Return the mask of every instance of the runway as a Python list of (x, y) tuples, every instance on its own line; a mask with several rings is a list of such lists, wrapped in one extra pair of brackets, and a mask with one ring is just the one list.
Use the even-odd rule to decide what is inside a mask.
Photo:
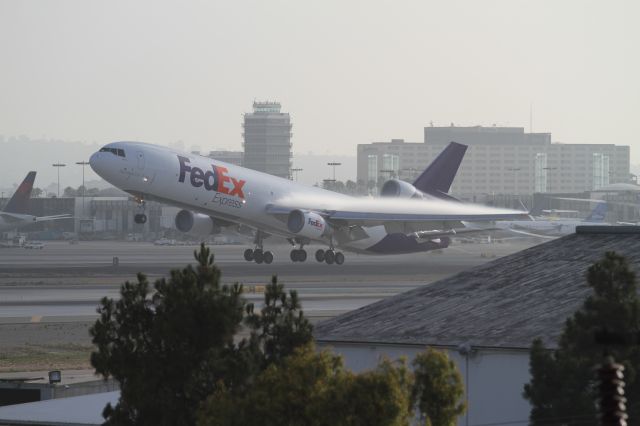
[[(0, 323), (67, 322), (93, 320), (96, 316), (96, 306), (102, 297), (118, 298), (119, 285), (126, 280), (134, 280), (137, 272), (144, 272), (152, 280), (168, 275), (168, 270), (195, 263), (193, 252), (199, 246), (156, 246), (150, 243), (132, 242), (82, 241), (76, 245), (63, 242), (48, 242), (42, 250), (0, 249)], [(287, 288), (298, 291), (305, 311), (310, 315), (323, 317), (358, 308), (381, 299), (437, 280), (529, 246), (521, 243), (503, 244), (467, 244), (450, 247), (441, 253), (425, 253), (389, 256), (372, 256), (348, 254), (344, 265), (330, 265), (316, 262), (312, 255), (316, 248), (308, 246), (309, 258), (305, 263), (294, 263), (289, 260), (290, 246), (269, 247), (275, 254), (274, 264), (269, 265), (246, 262), (242, 257), (244, 246), (220, 245), (211, 247), (215, 257), (215, 264), (221, 269), (223, 283), (243, 283), (248, 301), (260, 304), (263, 286), (275, 275)], [(113, 266), (113, 257), (118, 257), (118, 266)]]
[[(103, 241), (82, 241), (77, 244), (62, 242), (47, 242), (42, 250), (0, 248), (0, 355), (3, 359), (0, 372), (48, 370), (53, 366), (58, 369), (90, 369), (89, 356), (93, 348), (88, 330), (97, 318), (96, 309), (102, 297), (119, 298), (119, 286), (127, 280), (136, 280), (136, 272), (144, 272), (153, 281), (168, 274), (171, 268), (181, 268), (194, 263), (193, 253), (197, 246), (155, 246), (151, 243)], [(525, 248), (532, 244), (511, 243), (507, 244), (468, 244), (452, 246), (442, 252), (392, 256), (370, 256), (347, 254), (344, 265), (318, 264), (312, 256), (318, 246), (308, 247), (309, 259), (304, 263), (292, 263), (289, 259), (290, 246), (269, 246), (276, 256), (272, 265), (258, 265), (244, 260), (242, 255), (246, 246), (211, 246), (216, 265), (221, 269), (223, 283), (243, 283), (247, 300), (259, 306), (263, 298), (264, 287), (275, 273), (286, 288), (298, 291), (305, 315), (314, 323), (393, 295), (421, 286)], [(119, 266), (113, 266), (113, 257), (119, 257)]]

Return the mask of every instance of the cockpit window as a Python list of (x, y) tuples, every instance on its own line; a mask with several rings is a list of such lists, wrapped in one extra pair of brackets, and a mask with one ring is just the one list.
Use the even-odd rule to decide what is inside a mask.
[(123, 149), (119, 149), (113, 148), (104, 147), (99, 150), (101, 152), (110, 152), (115, 155), (122, 157), (125, 157), (125, 153)]

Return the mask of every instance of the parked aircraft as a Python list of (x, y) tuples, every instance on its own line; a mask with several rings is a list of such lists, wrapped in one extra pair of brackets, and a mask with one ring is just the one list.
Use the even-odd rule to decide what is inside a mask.
[(508, 220), (496, 222), (496, 227), (498, 228), (525, 235), (546, 238), (551, 238), (575, 233), (576, 226), (601, 225), (610, 225), (604, 222), (608, 208), (607, 202), (598, 202), (590, 214), (590, 215), (583, 219), (553, 219), (543, 216), (534, 217), (533, 220)]
[(36, 171), (30, 171), (15, 192), (2, 211), (0, 211), (0, 232), (11, 230), (34, 223), (46, 221), (71, 218), (69, 214), (62, 215), (46, 216), (38, 217), (27, 213), (28, 209), (29, 201), (36, 175)]
[[(466, 150), (466, 145), (451, 142), (413, 184), (392, 178), (383, 184), (380, 198), (353, 197), (306, 185), (205, 157), (176, 151), (165, 147), (137, 142), (115, 142), (105, 146), (91, 156), (90, 163), (94, 171), (110, 183), (136, 197), (143, 210), (133, 218), (138, 223), (145, 223), (144, 200), (153, 200), (183, 208), (174, 219), (178, 230), (198, 235), (214, 234), (223, 227), (248, 226), (255, 229), (255, 248), (245, 250), (244, 256), (247, 261), (272, 263), (273, 253), (264, 249), (264, 239), (271, 234), (287, 238), (294, 247), (290, 254), (290, 260), (304, 262), (308, 256), (303, 247), (312, 242), (321, 242), (329, 248), (316, 250), (315, 259), (320, 262), (343, 264), (345, 257), (337, 248), (359, 253), (388, 254), (419, 252), (444, 248), (450, 244), (450, 237), (459, 233), (478, 232), (478, 222), (523, 218), (523, 212), (462, 203), (447, 194)], [(473, 222), (473, 229), (464, 228), (468, 221)]]

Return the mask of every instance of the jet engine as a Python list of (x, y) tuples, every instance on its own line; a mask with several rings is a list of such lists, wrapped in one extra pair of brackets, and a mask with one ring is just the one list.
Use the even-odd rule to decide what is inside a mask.
[(424, 198), (424, 194), (416, 188), (411, 184), (407, 182), (397, 179), (391, 179), (384, 183), (381, 189), (381, 196), (386, 197), (409, 198)]
[(207, 215), (193, 212), (186, 210), (180, 210), (175, 218), (175, 226), (179, 231), (195, 235), (207, 235), (220, 233), (220, 226), (216, 224), (213, 218)]
[(322, 216), (314, 212), (299, 210), (292, 210), (289, 214), (287, 222), (287, 226), (290, 232), (300, 236), (315, 239), (331, 234), (332, 230), (330, 226)]

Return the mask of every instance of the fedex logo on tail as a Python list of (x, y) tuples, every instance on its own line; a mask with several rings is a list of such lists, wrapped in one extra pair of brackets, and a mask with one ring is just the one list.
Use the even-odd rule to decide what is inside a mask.
[(247, 181), (240, 179), (236, 179), (228, 175), (228, 168), (211, 164), (212, 170), (205, 171), (197, 167), (191, 167), (189, 158), (178, 156), (180, 171), (178, 182), (185, 183), (187, 172), (189, 175), (189, 182), (194, 187), (203, 187), (208, 191), (214, 191), (244, 199), (243, 187)]

